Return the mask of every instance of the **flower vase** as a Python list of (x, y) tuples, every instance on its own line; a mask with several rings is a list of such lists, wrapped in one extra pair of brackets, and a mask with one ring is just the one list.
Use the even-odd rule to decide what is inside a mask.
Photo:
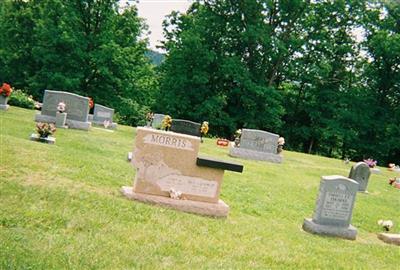
[(280, 154), (283, 150), (283, 145), (278, 145), (277, 150), (277, 154)]
[(9, 105), (7, 105), (9, 97), (6, 97), (2, 95), (0, 95), (0, 110), (7, 110), (9, 107)]
[(235, 147), (239, 147), (240, 145), (240, 138), (238, 137), (236, 137), (234, 141)]
[(67, 127), (65, 125), (66, 121), (67, 113), (56, 112), (56, 127), (63, 128)]

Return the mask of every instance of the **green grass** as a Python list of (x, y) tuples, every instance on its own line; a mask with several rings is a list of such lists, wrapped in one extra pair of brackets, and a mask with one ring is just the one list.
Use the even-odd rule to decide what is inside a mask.
[[(377, 239), (376, 233), (381, 231), (377, 224), (377, 219), (392, 219), (395, 224), (395, 232), (400, 232), (400, 191), (389, 186), (386, 180), (396, 174), (381, 167), (382, 175), (371, 175), (368, 189), (370, 194), (357, 194), (352, 223), (358, 230), (357, 241), (352, 241), (314, 235), (302, 231), (301, 227), (304, 217), (312, 217), (321, 175), (339, 174), (347, 176), (351, 165), (345, 165), (339, 160), (284, 151), (284, 164), (275, 164), (234, 159), (245, 165), (243, 174), (226, 172), (223, 183), (221, 197), (231, 208), (228, 219), (217, 219), (189, 214), (128, 200), (119, 194), (120, 186), (132, 184), (135, 171), (126, 160), (127, 152), (133, 148), (135, 128), (120, 126), (113, 134), (96, 128), (87, 132), (75, 130), (58, 130), (56, 134), (57, 142), (55, 146), (29, 141), (28, 137), (34, 128), (34, 111), (12, 107), (6, 112), (0, 112), (0, 269), (250, 269), (399, 269), (400, 248), (396, 246), (386, 244)], [(227, 159), (227, 149), (217, 147), (214, 139), (206, 139), (201, 148), (201, 153)]]

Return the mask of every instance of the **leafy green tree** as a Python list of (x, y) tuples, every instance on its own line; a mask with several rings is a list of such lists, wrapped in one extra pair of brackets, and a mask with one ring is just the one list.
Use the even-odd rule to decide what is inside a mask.
[(114, 107), (120, 116), (122, 122), (129, 124), (137, 124), (154, 101), (154, 94), (157, 88), (157, 84), (155, 72), (149, 61), (145, 56), (147, 41), (139, 38), (146, 29), (144, 22), (138, 16), (136, 6), (120, 9), (117, 0), (73, 0), (69, 1), (55, 0), (33, 0), (29, 1), (7, 0), (6, 4), (0, 8), (1, 14), (12, 14), (11, 19), (0, 17), (7, 24), (0, 26), (4, 30), (10, 41), (8, 45), (0, 44), (0, 52), (2, 64), (0, 76), (9, 81), (17, 87), (26, 89), (40, 100), (45, 89), (63, 90), (92, 97), (96, 103)]
[(281, 94), (278, 90), (286, 63), (302, 43), (301, 38), (295, 34), (301, 30), (301, 21), (310, 1), (291, 1), (291, 3), (283, 1), (196, 1), (185, 15), (173, 13), (165, 23), (165, 30), (167, 41), (164, 45), (168, 55), (162, 69), (161, 96), (158, 110), (165, 110), (173, 115), (199, 121), (209, 119), (212, 132), (223, 135), (232, 134), (235, 129), (240, 127), (257, 128), (274, 131), (282, 125), (281, 117), (284, 111), (281, 105)]

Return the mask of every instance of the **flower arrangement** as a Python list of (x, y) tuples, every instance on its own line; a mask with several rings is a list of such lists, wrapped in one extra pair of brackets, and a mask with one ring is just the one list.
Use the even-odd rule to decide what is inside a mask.
[(162, 129), (163, 129), (167, 131), (169, 130), (172, 124), (172, 120), (171, 116), (167, 115), (165, 115), (163, 120), (162, 121)]
[(57, 111), (60, 113), (64, 113), (64, 112), (66, 108), (66, 104), (63, 102), (59, 102), (57, 106)]
[(240, 138), (242, 133), (242, 131), (243, 130), (239, 129), (235, 131), (235, 133), (234, 137), (236, 138)]
[(36, 124), (36, 130), (40, 137), (42, 138), (46, 138), (50, 135), (52, 135), (56, 132), (56, 128), (54, 124), (50, 123), (44, 123), (40, 122)]
[(209, 130), (209, 123), (206, 121), (204, 121), (201, 126), (200, 131), (203, 136), (207, 134)]
[(152, 112), (148, 112), (146, 115), (146, 121), (152, 121), (154, 118), (154, 113)]
[(396, 167), (396, 164), (394, 163), (389, 163), (388, 166), (388, 170), (390, 171), (394, 171)]
[(279, 137), (278, 140), (277, 152), (278, 154), (282, 152), (283, 151), (283, 147), (285, 143), (285, 141), (284, 137)]
[(151, 126), (154, 119), (154, 114), (153, 112), (149, 112), (146, 114), (146, 118), (147, 126), (149, 127)]
[(5, 97), (9, 97), (11, 94), (13, 90), (12, 89), (10, 85), (6, 83), (2, 83), (4, 84), (0, 87), (0, 95), (4, 96)]
[(377, 161), (370, 158), (362, 160), (371, 168), (373, 168), (377, 165)]
[(283, 146), (285, 144), (285, 140), (284, 137), (279, 137), (278, 142), (278, 146)]
[(90, 96), (89, 98), (89, 107), (91, 110), (94, 106), (94, 101)]
[(243, 130), (240, 129), (236, 130), (236, 131), (234, 135), (235, 140), (234, 141), (236, 147), (239, 147), (240, 145), (240, 139), (241, 137), (242, 131)]
[(107, 129), (110, 125), (111, 124), (109, 120), (104, 120), (103, 123), (104, 128), (106, 128)]
[(222, 139), (221, 138), (217, 139), (217, 142), (216, 142), (218, 146), (222, 146), (225, 147), (229, 145), (229, 141), (226, 139)]

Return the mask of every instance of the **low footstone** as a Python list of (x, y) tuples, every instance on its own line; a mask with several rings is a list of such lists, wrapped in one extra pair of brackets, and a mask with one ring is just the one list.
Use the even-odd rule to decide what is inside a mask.
[(379, 239), (386, 243), (391, 244), (397, 245), (400, 246), (400, 234), (381, 233), (380, 233), (379, 232), (378, 237)]
[(55, 144), (56, 138), (51, 136), (49, 136), (45, 138), (40, 137), (38, 134), (31, 134), (30, 139), (30, 140), (35, 141), (41, 142), (49, 144)]
[(341, 176), (323, 176), (321, 181), (320, 188), (313, 217), (312, 219), (308, 218), (305, 219), (303, 225), (303, 229), (308, 232), (315, 234), (338, 237), (355, 241), (357, 233), (357, 229), (350, 224), (355, 200), (358, 189), (358, 183), (351, 179)]
[(379, 168), (371, 168), (370, 170), (372, 174), (380, 174), (381, 172)]

